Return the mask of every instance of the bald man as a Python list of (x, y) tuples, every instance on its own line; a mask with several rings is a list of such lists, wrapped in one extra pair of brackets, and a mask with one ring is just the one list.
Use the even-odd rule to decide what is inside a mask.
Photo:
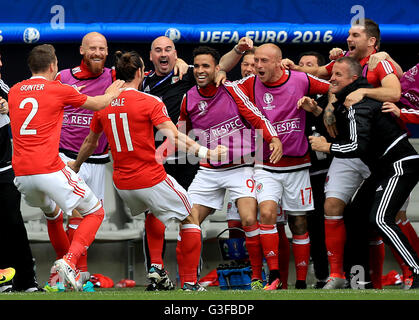
[(280, 278), (278, 268), (278, 236), (276, 225), (278, 206), (280, 204), (288, 216), (290, 228), (293, 234), (292, 245), (295, 259), (296, 273), (296, 289), (306, 289), (306, 277), (310, 254), (310, 239), (307, 231), (306, 212), (314, 209), (313, 205), (309, 173), (310, 159), (307, 139), (304, 132), (306, 117), (306, 110), (318, 115), (323, 111), (317, 106), (303, 110), (297, 106), (297, 101), (305, 95), (322, 94), (328, 93), (329, 83), (302, 72), (298, 72), (286, 70), (281, 67), (282, 53), (278, 46), (269, 43), (259, 46), (255, 51), (255, 76), (251, 76), (239, 82), (239, 86), (250, 99), (274, 126), (283, 145), (283, 155), (279, 162), (275, 164), (269, 163), (270, 150), (264, 145), (264, 155), (263, 160), (256, 164), (254, 178), (256, 182), (257, 199), (260, 213), (260, 237), (270, 272), (267, 290), (274, 290), (280, 287)]
[[(82, 57), (81, 65), (60, 71), (56, 78), (63, 83), (78, 87), (82, 93), (92, 96), (102, 95), (110, 84), (115, 80), (114, 72), (110, 69), (104, 67), (108, 53), (107, 40), (103, 35), (97, 32), (90, 32), (84, 36), (79, 50)], [(89, 126), (93, 115), (93, 111), (68, 106), (65, 107), (59, 148), (60, 156), (65, 163), (71, 160), (75, 160), (82, 144), (90, 130)], [(106, 137), (102, 134), (97, 148), (91, 157), (81, 167), (79, 174), (84, 180), (99, 200), (103, 203), (105, 188), (105, 164), (110, 161), (108, 153), (108, 143)], [(68, 249), (69, 244), (75, 231), (83, 218), (75, 210), (68, 223), (66, 232), (63, 227), (63, 217), (61, 213), (54, 217), (47, 220), (48, 232), (58, 258), (62, 257)], [(84, 272), (87, 279), (87, 250), (78, 262), (77, 268)], [(53, 291), (58, 276), (52, 269), (50, 277), (45, 289)]]

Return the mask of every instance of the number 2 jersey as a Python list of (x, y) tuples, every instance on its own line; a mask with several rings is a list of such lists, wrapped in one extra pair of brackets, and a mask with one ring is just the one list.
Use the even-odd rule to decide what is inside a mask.
[(129, 190), (145, 188), (151, 187), (163, 181), (166, 177), (166, 173), (162, 164), (157, 163), (155, 156), (156, 151), (153, 127), (170, 120), (165, 106), (159, 98), (139, 91), (133, 88), (126, 88), (108, 107), (94, 114), (90, 127), (92, 131), (98, 134), (104, 131), (110, 145), (113, 161), (113, 180), (115, 185), (118, 189)]
[(59, 156), (59, 145), (64, 109), (65, 106), (70, 105), (77, 107), (83, 106), (87, 99), (87, 95), (81, 93), (71, 86), (63, 84), (58, 81), (50, 81), (42, 77), (33, 77), (16, 84), (10, 89), (9, 96), (9, 112), (11, 123), (13, 143), (13, 150), (12, 165), (16, 176), (52, 173), (61, 170), (65, 165)]

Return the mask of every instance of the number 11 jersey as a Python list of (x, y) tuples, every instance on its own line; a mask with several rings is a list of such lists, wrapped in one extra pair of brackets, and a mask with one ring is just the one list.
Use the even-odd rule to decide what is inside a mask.
[(106, 135), (111, 148), (114, 172), (113, 173), (113, 180), (116, 187), (122, 190), (131, 190), (151, 187), (163, 181), (166, 177), (166, 173), (163, 166), (156, 161), (156, 151), (153, 127), (167, 121), (171, 121), (164, 104), (159, 98), (139, 91), (133, 88), (126, 88), (117, 99), (114, 99), (108, 107), (94, 114), (90, 127), (92, 131), (98, 134), (103, 131)]

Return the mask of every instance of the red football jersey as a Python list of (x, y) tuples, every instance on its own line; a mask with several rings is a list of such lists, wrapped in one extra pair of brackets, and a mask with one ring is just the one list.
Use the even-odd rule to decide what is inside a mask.
[(91, 130), (98, 134), (102, 132), (106, 134), (112, 153), (114, 173), (113, 174), (113, 180), (117, 189), (130, 190), (152, 187), (165, 179), (166, 175), (163, 165), (157, 163), (155, 156), (156, 152), (153, 127), (170, 120), (165, 106), (159, 98), (139, 91), (133, 88), (126, 88), (109, 106), (95, 114), (92, 120), (91, 126)]
[(18, 83), (12, 87), (9, 93), (9, 112), (11, 123), (14, 151), (13, 149), (12, 165), (16, 176), (51, 173), (61, 170), (65, 165), (58, 155), (60, 135), (63, 118), (64, 106), (71, 105), (78, 107), (82, 106), (87, 100), (87, 96), (79, 92), (74, 88), (57, 81), (49, 81), (42, 77), (33, 77)]

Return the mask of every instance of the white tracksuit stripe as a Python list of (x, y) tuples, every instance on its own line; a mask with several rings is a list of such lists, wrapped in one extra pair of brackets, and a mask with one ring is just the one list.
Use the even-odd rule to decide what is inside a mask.
[(413, 257), (404, 245), (396, 233), (385, 222), (384, 218), (386, 210), (395, 188), (399, 180), (399, 176), (403, 173), (402, 165), (402, 161), (397, 161), (394, 165), (395, 172), (396, 172), (394, 176), (390, 178), (389, 182), (385, 190), (377, 211), (376, 219), (376, 223), (379, 228), (383, 231), (392, 242), (398, 251), (408, 263), (412, 267), (415, 269), (415, 272), (419, 272), (419, 265), (415, 261)]
[(348, 117), (350, 121), (350, 126), (349, 124), (350, 130), (350, 138), (352, 142), (350, 144), (340, 145), (336, 144), (332, 144), (331, 150), (334, 151), (341, 152), (343, 153), (352, 151), (357, 149), (358, 145), (357, 140), (357, 134), (355, 116), (354, 118), (355, 111), (351, 106), (349, 109)]
[(393, 73), (393, 70), (389, 62), (385, 60), (381, 61), (382, 64), (384, 69), (387, 74)]

